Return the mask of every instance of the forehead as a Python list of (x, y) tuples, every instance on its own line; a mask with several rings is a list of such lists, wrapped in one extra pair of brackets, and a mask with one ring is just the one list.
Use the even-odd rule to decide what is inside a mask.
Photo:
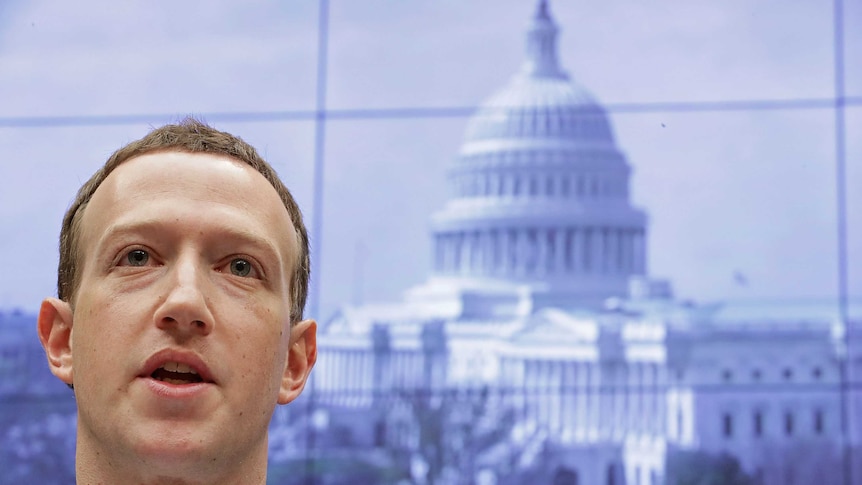
[(296, 233), (287, 211), (274, 187), (255, 169), (243, 162), (228, 157), (209, 154), (178, 152), (158, 152), (135, 157), (121, 164), (107, 177), (95, 192), (84, 212), (81, 222), (81, 248), (85, 250), (97, 242), (100, 235), (117, 225), (133, 225), (142, 221), (181, 224), (202, 233), (227, 228), (250, 233), (269, 240), (283, 251), (289, 263), (297, 250)]

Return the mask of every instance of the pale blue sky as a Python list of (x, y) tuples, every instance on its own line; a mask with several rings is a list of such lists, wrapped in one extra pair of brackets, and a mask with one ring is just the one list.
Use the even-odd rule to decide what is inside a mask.
[[(637, 113), (611, 112), (617, 140), (633, 168), (633, 201), (650, 214), (650, 271), (673, 281), (680, 296), (692, 299), (833, 297), (836, 293), (834, 113), (827, 109)], [(188, 114), (313, 109), (315, 101), (317, 3), (309, 1), (285, 2), (93, 2), (10, 1), (0, 7), (0, 117), (153, 114), (152, 125)], [(604, 103), (626, 103), (829, 98), (833, 93), (832, 2), (751, 0), (703, 1), (557, 1), (550, 6), (561, 28), (560, 51), (563, 66)], [(467, 118), (336, 120), (327, 125), (323, 258), (321, 270), (323, 318), (342, 302), (398, 299), (402, 290), (425, 279), (429, 265), (428, 218), (446, 198), (445, 170), (456, 156)], [(534, 8), (534, 1), (377, 0), (331, 1), (328, 102), (332, 109), (473, 106), (506, 82), (523, 60), (524, 29)], [(0, 250), (6, 256), (0, 278), (0, 308), (36, 309), (42, 297), (55, 293), (56, 243), (61, 217), (79, 185), (119, 146), (146, 133), (148, 123), (115, 126), (47, 127), (1, 126)], [(310, 121), (222, 122), (214, 116), (213, 124), (243, 137), (263, 151), (295, 193), (311, 222), (314, 127)], [(847, 109), (851, 250), (862, 247), (862, 209), (862, 143), (862, 106)], [(862, 0), (846, 1), (847, 95), (862, 96)], [(851, 290), (862, 296), (862, 260), (850, 265)], [(749, 277), (746, 288), (733, 283), (737, 270)], [(355, 284), (358, 267), (364, 284), (358, 293)], [(362, 265), (355, 264), (355, 254), (365, 254)]]

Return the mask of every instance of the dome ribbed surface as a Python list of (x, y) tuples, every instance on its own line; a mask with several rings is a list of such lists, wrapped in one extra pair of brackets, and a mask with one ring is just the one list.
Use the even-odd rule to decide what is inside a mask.
[(535, 77), (521, 74), (485, 101), (469, 123), (464, 143), (494, 139), (531, 139), (556, 138), (574, 142), (584, 141), (592, 145), (599, 144), (614, 145), (614, 140), (611, 128), (604, 110), (588, 92), (568, 79)]

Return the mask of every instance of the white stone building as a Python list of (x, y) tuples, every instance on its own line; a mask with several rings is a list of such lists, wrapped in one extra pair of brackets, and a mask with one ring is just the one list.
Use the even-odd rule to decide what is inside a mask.
[[(591, 94), (568, 77), (557, 63), (557, 28), (542, 0), (528, 30), (526, 63), (510, 82), (484, 102), (469, 123), (463, 145), (449, 173), (450, 200), (432, 219), (434, 273), (424, 285), (406, 290), (403, 302), (343, 308), (320, 328), (318, 361), (312, 384), (318, 403), (346, 410), (376, 409), (388, 419), (399, 410), (381, 407), (379, 398), (403, 389), (427, 391), (484, 387), (500, 390), (501, 402), (517, 411), (518, 418), (507, 444), (520, 450), (525, 464), (538, 443), (547, 459), (575, 473), (580, 484), (663, 484), (669, 456), (683, 449), (735, 454), (749, 474), (760, 474), (766, 484), (813, 483), (809, 477), (838, 477), (846, 438), (858, 443), (858, 436), (844, 434), (858, 406), (859, 396), (842, 392), (842, 364), (849, 338), (833, 305), (695, 305), (674, 300), (669, 283), (649, 278), (646, 266), (647, 214), (631, 205), (629, 195), (630, 165), (617, 145), (607, 114)], [(399, 432), (366, 422), (376, 440), (411, 440), (409, 427)]]

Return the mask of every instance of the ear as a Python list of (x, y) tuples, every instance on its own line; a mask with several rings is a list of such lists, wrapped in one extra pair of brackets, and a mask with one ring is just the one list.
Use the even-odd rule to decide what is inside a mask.
[(46, 353), (50, 369), (55, 376), (65, 383), (71, 385), (73, 380), (72, 354), (71, 347), (71, 337), (73, 320), (71, 307), (69, 303), (55, 298), (46, 298), (42, 303), (37, 321), (37, 330), (42, 345)]
[(278, 404), (286, 404), (296, 399), (304, 388), (312, 368), (317, 358), (316, 335), (316, 322), (312, 320), (304, 320), (294, 325), (291, 331), (289, 348), (284, 372), (278, 397)]

